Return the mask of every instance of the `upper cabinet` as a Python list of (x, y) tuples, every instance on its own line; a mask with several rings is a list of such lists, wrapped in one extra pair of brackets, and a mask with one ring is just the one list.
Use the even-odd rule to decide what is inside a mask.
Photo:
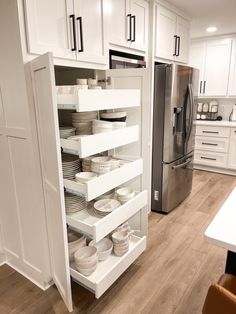
[(89, 0), (85, 1), (79, 0), (52, 0), (48, 2), (37, 0), (24, 0), (25, 8), (26, 25), (28, 52), (34, 54), (41, 54), (49, 51), (53, 53), (54, 57), (88, 62), (93, 63), (106, 64), (107, 60), (106, 55), (105, 37), (103, 9), (103, 0)]
[(226, 96), (227, 94), (229, 73), (230, 63), (231, 43), (231, 39), (219, 39), (221, 40), (198, 41), (192, 43), (191, 48), (190, 56), (190, 60), (189, 64), (194, 67), (198, 68), (200, 70), (199, 83), (199, 96)]
[(232, 48), (231, 60), (230, 67), (229, 84), (228, 91), (228, 95), (231, 96), (236, 96), (236, 37), (233, 41)]
[(160, 58), (166, 59), (183, 63), (188, 63), (189, 46), (190, 34), (189, 36), (190, 26), (189, 21), (181, 17), (169, 10), (157, 4), (156, 9), (156, 13), (155, 20), (156, 18), (155, 31), (155, 57)]
[(145, 52), (147, 51), (148, 39), (148, 19), (149, 5), (147, 1), (143, 0), (110, 0), (109, 21), (108, 20), (109, 28), (108, 33), (109, 43), (113, 45), (129, 48)]

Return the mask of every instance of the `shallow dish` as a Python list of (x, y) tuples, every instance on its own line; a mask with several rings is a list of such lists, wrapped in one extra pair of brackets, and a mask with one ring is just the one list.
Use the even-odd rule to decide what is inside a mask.
[(97, 178), (97, 174), (93, 172), (79, 172), (81, 173), (77, 173), (75, 176), (76, 181), (83, 183), (87, 182), (95, 178), (96, 176)]
[(127, 112), (105, 112), (107, 113), (102, 113), (100, 114), (101, 118), (110, 119), (122, 118), (127, 117)]
[(94, 203), (94, 208), (98, 211), (104, 213), (109, 213), (116, 209), (117, 208), (121, 205), (120, 202), (114, 199), (102, 199)]

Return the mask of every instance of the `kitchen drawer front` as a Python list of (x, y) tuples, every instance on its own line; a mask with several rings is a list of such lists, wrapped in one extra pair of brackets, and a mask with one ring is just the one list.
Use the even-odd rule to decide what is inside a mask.
[(228, 152), (229, 140), (228, 138), (219, 138), (200, 136), (196, 136), (195, 139), (195, 149), (198, 150), (203, 150), (215, 152), (219, 152), (226, 153)]
[(195, 150), (194, 157), (194, 162), (195, 164), (199, 164), (209, 166), (221, 168), (226, 168), (227, 166), (227, 154), (223, 153), (211, 152), (199, 150)]
[(230, 128), (225, 127), (211, 126), (197, 126), (196, 129), (196, 135), (199, 136), (203, 136), (214, 137), (218, 138), (219, 137), (228, 138), (230, 135)]
[(231, 128), (230, 138), (234, 140), (236, 140), (236, 128)]

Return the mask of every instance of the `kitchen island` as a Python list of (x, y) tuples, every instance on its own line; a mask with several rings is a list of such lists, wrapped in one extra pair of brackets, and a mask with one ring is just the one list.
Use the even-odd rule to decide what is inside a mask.
[(236, 186), (221, 208), (208, 227), (205, 232), (205, 239), (211, 243), (224, 248), (228, 250), (226, 265), (225, 272), (236, 275)]

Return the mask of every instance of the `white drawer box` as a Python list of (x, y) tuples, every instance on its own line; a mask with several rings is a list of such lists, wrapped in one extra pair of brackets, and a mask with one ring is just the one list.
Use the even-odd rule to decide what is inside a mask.
[(215, 152), (219, 152), (226, 153), (228, 152), (229, 140), (230, 139), (224, 138), (219, 138), (200, 136), (196, 136), (195, 139), (195, 149), (198, 150), (203, 150)]
[(227, 167), (227, 154), (223, 153), (211, 152), (199, 150), (195, 150), (194, 157), (194, 163), (196, 164), (210, 166), (212, 167), (225, 168)]
[(214, 137), (218, 138), (219, 137), (228, 138), (230, 135), (230, 128), (225, 127), (211, 126), (197, 126), (196, 129), (196, 135), (199, 136), (203, 136)]
[(236, 140), (236, 128), (231, 128), (230, 137), (232, 139)]

